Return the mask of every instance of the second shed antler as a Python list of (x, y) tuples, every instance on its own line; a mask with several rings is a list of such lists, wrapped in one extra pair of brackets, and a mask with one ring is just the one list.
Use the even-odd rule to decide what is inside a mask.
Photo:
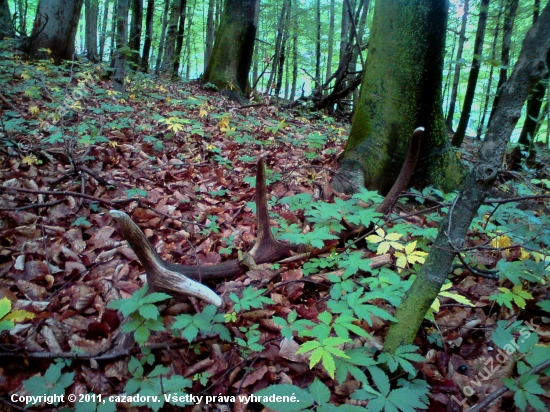
[[(145, 269), (149, 282), (153, 289), (179, 295), (191, 295), (202, 299), (217, 306), (222, 306), (222, 299), (209, 288), (194, 280), (210, 280), (227, 278), (243, 272), (243, 260), (235, 259), (210, 266), (189, 266), (165, 261), (160, 257), (141, 230), (126, 213), (112, 209), (109, 214), (117, 221), (123, 234)], [(294, 246), (285, 244), (275, 240), (270, 230), (267, 202), (267, 191), (264, 158), (260, 157), (257, 163), (256, 186), (257, 241), (247, 253), (256, 263), (271, 263), (289, 256), (291, 251), (296, 250)], [(404, 164), (394, 186), (377, 210), (386, 214), (389, 210), (399, 194), (408, 185), (416, 164), (419, 152), (420, 140), (424, 128), (417, 128), (414, 132)], [(362, 229), (356, 229), (354, 233), (359, 233)]]

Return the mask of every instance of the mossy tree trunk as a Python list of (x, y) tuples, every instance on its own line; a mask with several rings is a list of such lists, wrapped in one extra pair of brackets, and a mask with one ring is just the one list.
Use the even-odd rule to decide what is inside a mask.
[(0, 0), (0, 41), (5, 37), (11, 38), (15, 37), (15, 33), (13, 27), (12, 18), (11, 14), (7, 0)]
[(248, 88), (248, 77), (252, 61), (255, 40), (257, 28), (257, 16), (259, 8), (259, 0), (225, 0), (220, 25), (215, 38), (214, 47), (202, 80), (203, 83), (212, 83), (221, 89), (237, 91), (241, 93), (246, 93)]
[(114, 62), (113, 85), (114, 90), (120, 93), (124, 93), (125, 89), (124, 82), (126, 61), (129, 49), (128, 48), (128, 14), (130, 6), (130, 0), (118, 0), (117, 4), (116, 25), (116, 48), (117, 46), (116, 56)]
[(499, 173), (507, 144), (516, 124), (519, 120), (524, 102), (537, 82), (547, 74), (549, 69), (546, 62), (550, 49), (550, 2), (545, 8), (536, 24), (532, 26), (523, 42), (521, 53), (510, 78), (501, 88), (501, 96), (493, 117), (490, 121), (487, 134), (478, 154), (478, 161), (470, 173), (447, 217), (440, 223), (438, 235), (424, 264), (417, 277), (398, 308), (395, 316), (399, 322), (391, 325), (385, 340), (384, 349), (393, 353), (399, 346), (412, 343), (427, 311), (439, 293), (442, 285), (450, 272), (458, 249), (462, 247), (469, 227), (479, 208), (487, 196)]
[(420, 126), (426, 129), (422, 139), (421, 155), (412, 181), (416, 183), (436, 185), (445, 189), (455, 189), (463, 177), (461, 167), (447, 140), (441, 104), (441, 88), (448, 0), (436, 0), (428, 2), (417, 0), (388, 0), (376, 3), (367, 59), (357, 107), (346, 149), (340, 159), (340, 173), (344, 176), (335, 175), (331, 185), (338, 191), (353, 192), (364, 186), (370, 189), (386, 193), (396, 180), (406, 155), (413, 130)]
[(31, 55), (38, 55), (40, 49), (50, 49), (49, 57), (53, 58), (57, 64), (64, 60), (72, 60), (75, 52), (75, 41), (83, 0), (41, 0), (38, 5), (34, 26), (38, 29), (43, 26), (47, 15), (47, 23), (36, 39), (26, 45), (26, 52)]

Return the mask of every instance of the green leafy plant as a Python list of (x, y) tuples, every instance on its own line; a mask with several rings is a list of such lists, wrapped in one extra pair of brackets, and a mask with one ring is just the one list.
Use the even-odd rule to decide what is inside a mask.
[(163, 331), (165, 328), (157, 307), (154, 303), (170, 298), (168, 294), (156, 292), (146, 295), (148, 287), (146, 283), (142, 288), (137, 291), (128, 299), (122, 299), (110, 302), (106, 307), (118, 310), (129, 320), (122, 325), (122, 332), (128, 333), (134, 332), (134, 337), (137, 343), (141, 345), (145, 344), (150, 335), (150, 331)]
[[(70, 365), (70, 361), (57, 360), (56, 362), (52, 363), (43, 376), (34, 376), (22, 382), (26, 390), (33, 396), (48, 396), (57, 395), (59, 400), (60, 396), (65, 394), (66, 387), (67, 388), (74, 383), (75, 372), (66, 373), (62, 373), (62, 369)], [(60, 403), (56, 400), (52, 401), (55, 407)]]
[(12, 305), (10, 300), (6, 297), (0, 299), (0, 332), (12, 330), (15, 326), (14, 322), (20, 322), (26, 319), (30, 319), (34, 318), (34, 314), (30, 312), (23, 310), (12, 310)]
[(235, 312), (239, 312), (242, 310), (249, 310), (252, 308), (261, 308), (265, 304), (271, 304), (275, 303), (269, 298), (262, 295), (267, 290), (263, 289), (254, 290), (251, 285), (244, 290), (241, 299), (235, 293), (231, 293), (229, 297), (234, 303), (235, 301), (234, 310)]
[(225, 319), (223, 314), (216, 314), (217, 308), (213, 305), (208, 305), (204, 307), (203, 312), (192, 315), (186, 314), (179, 315), (175, 317), (175, 321), (170, 328), (176, 334), (177, 334), (191, 342), (196, 338), (199, 333), (205, 334), (212, 333), (218, 333), (223, 340), (231, 341), (231, 337), (229, 331), (223, 324)]

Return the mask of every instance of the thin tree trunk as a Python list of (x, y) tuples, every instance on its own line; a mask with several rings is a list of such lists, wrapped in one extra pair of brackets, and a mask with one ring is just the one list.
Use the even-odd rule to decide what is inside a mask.
[(117, 44), (117, 51), (114, 64), (113, 83), (113, 89), (118, 92), (123, 93), (125, 92), (124, 79), (125, 75), (126, 53), (124, 50), (128, 43), (128, 13), (130, 5), (130, 0), (118, 0), (116, 20), (117, 30), (116, 34)]
[(154, 14), (154, 0), (148, 0), (147, 3), (146, 17), (145, 30), (145, 35), (142, 55), (141, 60), (141, 70), (146, 73), (148, 72), (149, 68), (149, 62), (150, 52), (152, 41), (153, 32)]
[[(214, 40), (214, 0), (209, 0), (208, 5), (207, 23), (206, 32), (205, 46), (204, 63), (204, 69), (205, 71), (209, 59), (212, 52)], [(257, 68), (257, 60), (255, 63)]]
[[(183, 46), (183, 41), (185, 25), (186, 12), (187, 8), (187, 0), (180, 0), (180, 8), (179, 25), (176, 40), (176, 46), (174, 56), (173, 72), (172, 74), (173, 78), (177, 78), (180, 66), (181, 54)], [(187, 67), (189, 68), (189, 63)]]
[[(449, 66), (448, 69), (446, 78), (444, 83), (444, 87), (442, 97), (443, 102), (445, 102), (446, 100), (447, 93), (450, 85), (450, 81), (453, 65), (453, 64), (457, 64), (451, 60), (453, 59), (455, 52), (455, 50), (457, 46), (457, 40), (458, 36), (456, 32), (454, 32), (453, 39), (453, 44), (451, 49)], [(446, 108), (445, 112), (448, 112), (449, 108), (449, 101), (447, 101), (447, 110)]]
[(464, 0), (464, 13), (462, 17), (462, 23), (460, 32), (459, 41), (456, 59), (456, 63), (449, 106), (449, 110), (447, 114), (446, 120), (446, 124), (449, 130), (453, 130), (453, 121), (460, 77), (462, 55), (465, 38), (465, 32), (467, 24), (468, 14), (469, 0)]
[[(28, 0), (17, 0), (17, 2), (15, 2), (18, 6), (19, 18), (20, 22), (20, 26), (19, 30), (24, 33), (26, 33), (26, 24), (28, 5)], [(7, 4), (7, 0), (5, 0), (6, 2)]]
[(98, 0), (85, 0), (85, 19), (86, 23), (85, 34), (85, 45), (87, 57), (89, 61), (95, 63), (98, 61), (97, 48), (97, 37), (98, 15), (99, 9), (98, 4)]
[(349, 39), (350, 16), (349, 1), (344, 0), (342, 7), (341, 32), (340, 40), (339, 61), (342, 62), (345, 58), (345, 54), (347, 50)]
[(464, 139), (466, 131), (468, 125), (478, 77), (479, 75), (482, 51), (486, 27), (489, 5), (490, 0), (481, 0), (480, 7), (480, 12), (473, 52), (474, 56), (469, 76), (459, 124), (452, 140), (452, 145), (456, 147), (460, 147)]
[(279, 20), (278, 24), (278, 28), (275, 46), (275, 51), (273, 59), (272, 68), (267, 84), (266, 89), (266, 94), (269, 94), (276, 76), (280, 55), (281, 45), (283, 34), (285, 28), (284, 25), (286, 14), (286, 10), (288, 6), (289, 0), (284, 0), (283, 3)]
[(298, 45), (297, 47), (298, 40), (298, 36), (297, 23), (295, 19), (293, 26), (292, 49), (292, 59), (293, 63), (292, 70), (292, 79), (290, 96), (290, 100), (294, 100), (296, 96), (296, 92), (298, 72)]
[(315, 80), (316, 84), (315, 87), (318, 88), (322, 85), (321, 72), (321, 9), (320, 0), (317, 0), (316, 5), (316, 48), (315, 57), (316, 55), (315, 64)]
[(327, 63), (326, 74), (325, 78), (328, 79), (332, 73), (332, 67), (333, 49), (335, 26), (335, 0), (331, 0), (330, 4), (329, 15), (329, 27), (328, 40)]
[(111, 62), (111, 67), (114, 67), (115, 49), (116, 36), (117, 24), (117, 14), (116, 14), (118, 10), (118, 0), (115, 0), (113, 4), (113, 9), (111, 25), (111, 37), (110, 52), (109, 59)]
[(139, 67), (140, 63), (141, 33), (142, 34), (143, 6), (143, 0), (131, 0), (131, 6), (132, 16), (130, 28), (130, 36), (128, 46), (131, 51), (128, 59), (132, 64), (133, 68)]
[[(501, 57), (501, 64), (497, 86), (497, 92), (493, 101), (493, 107), (489, 118), (489, 122), (493, 115), (495, 108), (497, 107), (499, 96), (501, 86), (507, 81), (507, 71), (510, 64), (509, 59), (511, 44), (512, 33), (519, 0), (509, 0), (505, 16), (503, 28), (503, 35)], [(538, 7), (535, 13), (538, 14)]]
[(285, 61), (286, 53), (286, 47), (288, 39), (289, 27), (290, 18), (292, 5), (291, 0), (288, 0), (288, 6), (286, 10), (286, 14), (285, 19), (284, 28), (278, 65), (278, 71), (276, 84), (275, 89), (275, 96), (279, 96), (283, 81), (283, 77)]
[(109, 14), (109, 5), (111, 4), (111, 0), (105, 0), (104, 5), (102, 19), (101, 33), (100, 37), (99, 52), (99, 60), (102, 61), (104, 56), (105, 45), (107, 34), (107, 25)]
[(488, 108), (490, 98), (493, 75), (495, 64), (496, 50), (500, 29), (500, 17), (502, 13), (505, 0), (501, 0), (499, 11), (497, 18), (497, 23), (495, 29), (491, 51), (491, 57), (492, 61), (490, 67), (487, 85), (482, 113), (481, 118), (479, 122), (476, 135), (476, 139), (480, 139), (482, 133), (486, 115)]
[(161, 72), (165, 74), (171, 73), (173, 70), (174, 59), (174, 55), (178, 30), (178, 22), (181, 14), (180, 10), (181, 0), (172, 0), (171, 7), (169, 22), (167, 29), (167, 33), (165, 41), (164, 52), (163, 60), (162, 61)]
[(169, 5), (172, 0), (164, 0), (165, 7), (164, 7), (162, 24), (161, 35), (159, 42), (159, 49), (156, 61), (155, 70), (155, 74), (158, 76), (160, 72), (162, 59), (164, 50), (165, 39), (167, 26), (168, 22), (168, 15)]

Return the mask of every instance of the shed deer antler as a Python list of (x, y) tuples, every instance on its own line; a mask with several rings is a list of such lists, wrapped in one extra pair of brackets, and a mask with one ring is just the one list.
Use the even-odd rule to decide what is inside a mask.
[[(141, 230), (126, 213), (120, 211), (112, 210), (108, 213), (117, 221), (123, 234), (145, 269), (149, 282), (155, 290), (160, 290), (175, 294), (191, 295), (202, 299), (217, 306), (221, 306), (222, 302), (221, 298), (209, 288), (193, 280), (204, 280), (223, 279), (243, 272), (242, 260), (234, 259), (216, 265), (197, 267), (168, 262), (160, 257)], [(284, 244), (275, 240), (270, 230), (267, 202), (267, 194), (264, 158), (260, 157), (257, 163), (256, 188), (257, 238), (255, 245), (246, 253), (257, 263), (270, 263), (289, 256), (291, 250), (296, 250), (293, 246)], [(386, 214), (390, 209), (400, 192), (407, 187), (416, 165), (420, 146), (420, 138), (425, 128), (417, 128), (414, 132), (404, 164), (394, 186), (376, 211)], [(356, 236), (366, 228), (360, 227), (350, 231)]]
[[(162, 290), (167, 292), (194, 296), (202, 299), (217, 306), (222, 304), (221, 298), (206, 286), (192, 280), (193, 279), (209, 280), (226, 278), (240, 273), (244, 270), (239, 259), (234, 259), (216, 265), (197, 267), (168, 262), (160, 257), (141, 230), (126, 213), (112, 209), (109, 214), (117, 221), (123, 234), (145, 269), (149, 282), (155, 290)], [(257, 240), (254, 246), (247, 252), (256, 263), (264, 263), (273, 262), (289, 256), (293, 248), (275, 240), (270, 230), (267, 203), (267, 194), (264, 158), (259, 157), (257, 164), (256, 186)]]

